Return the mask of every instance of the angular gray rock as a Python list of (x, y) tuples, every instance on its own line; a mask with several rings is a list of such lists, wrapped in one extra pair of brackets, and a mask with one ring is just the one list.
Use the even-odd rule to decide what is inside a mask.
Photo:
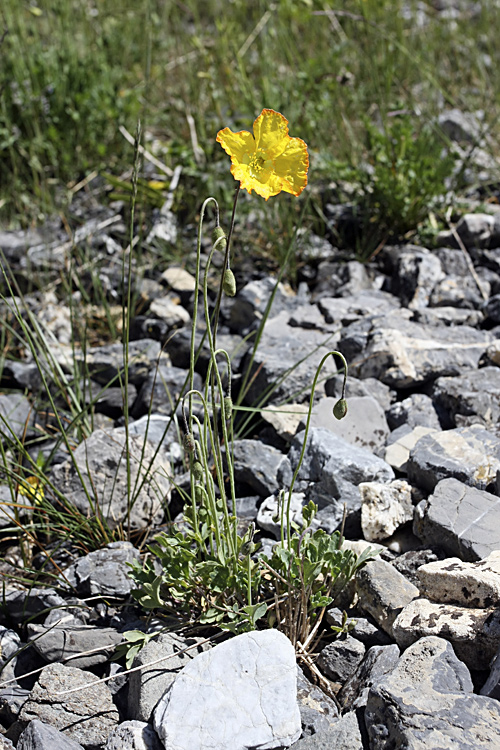
[[(20, 728), (24, 729), (33, 719), (37, 719), (56, 728), (67, 737), (79, 743), (88, 750), (98, 750), (104, 743), (106, 738), (119, 721), (118, 711), (113, 703), (111, 693), (106, 684), (100, 683), (92, 673), (59, 664), (50, 664), (43, 669), (28, 699), (21, 710), (18, 722)], [(70, 693), (75, 686), (83, 689)]]
[[(135, 720), (148, 722), (158, 702), (172, 684), (179, 673), (196, 655), (201, 653), (208, 648), (208, 644), (196, 645), (204, 639), (198, 638), (184, 638), (174, 633), (163, 633), (143, 647), (133, 661), (133, 668), (143, 667), (129, 675), (128, 706), (128, 716)], [(158, 662), (163, 656), (164, 660)]]
[(500, 647), (490, 665), (490, 673), (487, 680), (481, 689), (479, 694), (500, 700)]
[(281, 487), (278, 481), (278, 473), (284, 464), (288, 464), (288, 460), (284, 454), (272, 446), (250, 439), (234, 440), (233, 463), (235, 480), (246, 484), (256, 493), (263, 497), (278, 491)]
[(433, 387), (433, 400), (440, 413), (445, 414), (449, 421), (446, 427), (458, 427), (476, 424), (482, 424), (487, 427), (497, 425), (500, 420), (500, 368), (490, 366), (467, 372), (459, 376), (451, 378), (438, 378)]
[(427, 249), (409, 245), (397, 254), (395, 273), (392, 279), (392, 291), (399, 296), (404, 306), (410, 309), (418, 309), (428, 306), (431, 293), (436, 283), (440, 281), (444, 274), (439, 258)]
[(377, 624), (391, 636), (394, 621), (403, 608), (420, 594), (418, 588), (411, 583), (389, 563), (378, 559), (368, 562), (356, 575), (356, 586), (359, 599), (359, 606), (366, 612), (371, 615)]
[(431, 427), (440, 431), (441, 427), (438, 416), (432, 400), (428, 395), (421, 393), (415, 393), (402, 400), (392, 404), (386, 413), (387, 421), (391, 430), (394, 430), (402, 425), (407, 425), (411, 428), (418, 426)]
[[(189, 390), (188, 373), (183, 369), (161, 363), (157, 368), (153, 368), (144, 381), (140, 389), (136, 400), (131, 409), (131, 415), (135, 418), (152, 413), (169, 416), (173, 414), (177, 403), (181, 396)], [(194, 389), (202, 390), (202, 380), (199, 374), (195, 372)]]
[(410, 453), (407, 468), (409, 479), (422, 488), (431, 492), (440, 480), (452, 477), (470, 486), (484, 490), (494, 488), (494, 492), (500, 492), (500, 487), (497, 483), (500, 475), (500, 438), (480, 425), (476, 424), (469, 427), (465, 427), (429, 434), (420, 439)]
[(297, 671), (293, 646), (283, 634), (275, 630), (248, 632), (235, 637), (196, 657), (183, 670), (161, 700), (154, 712), (154, 726), (167, 750), (270, 750), (289, 746), (299, 738), (301, 731), (300, 713), (297, 703)]
[(130, 593), (134, 585), (128, 573), (128, 564), (140, 559), (140, 553), (130, 542), (120, 541), (110, 543), (101, 549), (94, 551), (79, 559), (65, 570), (61, 578), (63, 583), (66, 582), (74, 588), (79, 596), (86, 597), (98, 596), (127, 597)]
[(324, 730), (310, 737), (305, 737), (293, 745), (293, 750), (364, 750), (365, 746), (363, 742), (358, 720), (355, 712), (348, 712), (327, 730)]
[(82, 745), (61, 732), (56, 728), (37, 719), (33, 719), (20, 736), (17, 745), (17, 750), (84, 750)]
[(411, 452), (421, 438), (426, 435), (437, 432), (436, 428), (419, 425), (412, 429), (408, 426), (402, 425), (393, 431), (389, 437), (387, 447), (385, 453), (385, 459), (395, 470), (406, 473)]
[[(333, 409), (337, 399), (333, 397), (322, 397), (313, 408), (310, 425), (314, 428), (322, 428), (327, 429), (347, 442), (375, 453), (379, 452), (385, 445), (389, 430), (384, 412), (377, 400), (369, 396), (354, 397), (348, 397), (348, 410), (346, 416), (338, 421), (333, 414)], [(305, 416), (301, 421), (305, 427)]]
[[(389, 482), (394, 478), (394, 472), (387, 463), (367, 450), (350, 444), (328, 430), (320, 428), (312, 428), (309, 433), (302, 465), (299, 471), (296, 489), (306, 491), (306, 499), (312, 499), (319, 505), (320, 511), (316, 519), (331, 532), (341, 524), (345, 502), (347, 509), (346, 530), (351, 524), (358, 529), (360, 523), (361, 497), (358, 487), (359, 483), (369, 481)], [(305, 433), (301, 432), (294, 438), (289, 454), (292, 470), (296, 467), (302, 447)]]
[(488, 669), (490, 663), (497, 651), (500, 640), (500, 610), (490, 609), (476, 609), (432, 602), (422, 598), (410, 602), (401, 612), (393, 623), (393, 635), (398, 645), (403, 649), (425, 636), (438, 636), (450, 642), (456, 654), (470, 669), (479, 670)]
[(413, 527), (414, 533), (424, 544), (439, 546), (452, 556), (457, 556), (463, 560), (473, 562), (485, 558), (493, 551), (500, 549), (500, 502), (498, 496), (468, 486), (455, 479), (444, 479), (437, 484), (433, 494), (416, 506)]
[(339, 710), (336, 703), (322, 690), (307, 679), (302, 670), (298, 666), (297, 687), (297, 698), (301, 717), (302, 729), (302, 734), (306, 736), (313, 735), (327, 730), (340, 719)]
[(13, 393), (8, 395), (0, 394), (0, 439), (10, 441), (16, 438), (20, 438), (24, 435), (27, 426), (29, 422), (32, 409), (31, 405), (27, 398), (21, 393)]
[[(51, 481), (83, 515), (94, 512), (91, 505), (98, 505), (102, 514), (112, 529), (123, 523), (127, 525), (130, 517), (130, 528), (144, 528), (163, 519), (164, 505), (170, 493), (169, 466), (158, 455), (154, 458), (154, 450), (150, 443), (139, 437), (130, 436), (128, 450), (124, 433), (120, 429), (107, 432), (96, 430), (88, 438), (78, 445), (71, 458), (53, 468), (50, 475)], [(130, 485), (133, 497), (128, 498), (128, 483), (127, 479), (128, 463), (130, 470)], [(82, 478), (87, 491), (82, 487)]]
[[(89, 373), (93, 379), (103, 385), (109, 385), (113, 379), (118, 386), (118, 373), (123, 372), (124, 366), (123, 362), (124, 350), (122, 343), (115, 343), (100, 347), (95, 347), (87, 349), (84, 354), (75, 349), (75, 358)], [(161, 347), (160, 343), (151, 339), (144, 339), (129, 342), (129, 351), (128, 372), (129, 382), (138, 385), (144, 380), (149, 371), (153, 367), (161, 352)]]
[(102, 750), (164, 750), (163, 746), (155, 732), (150, 725), (144, 722), (132, 720), (128, 720), (121, 723), (112, 731), (108, 738)]
[(28, 624), (28, 640), (32, 642), (35, 649), (48, 663), (61, 662), (71, 657), (70, 666), (85, 669), (98, 664), (106, 663), (114, 652), (115, 648), (123, 639), (122, 634), (112, 628), (88, 626), (68, 627), (63, 623), (59, 626), (44, 627), (44, 625)]
[(468, 326), (452, 327), (427, 326), (409, 321), (401, 312), (383, 316), (373, 316), (343, 329), (339, 347), (350, 363), (350, 373), (359, 378), (375, 377), (392, 388), (404, 388), (421, 384), (440, 376), (452, 376), (461, 374), (464, 369), (476, 369), (481, 358), (494, 338), (490, 332), (477, 330)]
[(400, 651), (396, 644), (381, 646), (374, 646), (367, 651), (365, 656), (354, 673), (343, 686), (337, 696), (342, 707), (352, 711), (365, 706), (368, 698), (369, 688), (382, 679), (396, 667), (400, 656)]
[(317, 660), (317, 666), (332, 682), (344, 684), (355, 672), (362, 660), (365, 654), (365, 646), (351, 635), (347, 634), (338, 638), (323, 648), (319, 654)]
[(365, 722), (369, 737), (371, 750), (386, 750), (390, 747), (417, 750), (460, 750), (500, 747), (500, 704), (493, 699), (475, 695), (468, 670), (456, 657), (450, 644), (439, 638), (427, 636), (408, 648), (393, 671), (370, 689), (365, 715)]
[[(252, 363), (250, 387), (245, 399), (246, 404), (255, 405), (261, 403), (263, 393), (270, 393), (270, 403), (286, 399), (304, 400), (308, 395), (318, 366), (324, 355), (336, 348), (338, 336), (315, 330), (309, 330), (288, 325), (290, 314), (285, 311), (268, 320)], [(326, 361), (322, 371), (324, 377), (334, 375), (338, 369), (330, 356)], [(244, 372), (249, 363), (243, 365)]]
[(432, 601), (457, 604), (464, 607), (483, 608), (488, 608), (500, 605), (500, 550), (495, 550), (487, 558), (475, 563), (464, 562), (457, 558), (451, 558), (422, 565), (418, 570), (418, 576), (420, 580), (420, 588), (423, 595)]

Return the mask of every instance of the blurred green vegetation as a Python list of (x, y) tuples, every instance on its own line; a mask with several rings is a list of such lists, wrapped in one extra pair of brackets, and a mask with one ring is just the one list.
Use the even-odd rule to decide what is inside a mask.
[[(494, 0), (461, 5), (461, 14), (439, 13), (428, 0), (347, 0), (341, 3), (322, 0), (146, 0), (3, 0), (0, 16), (1, 53), (0, 86), (0, 218), (29, 225), (69, 200), (68, 187), (95, 169), (119, 175), (131, 164), (132, 148), (118, 131), (121, 124), (133, 134), (138, 116), (150, 140), (145, 142), (168, 167), (184, 167), (173, 207), (190, 221), (207, 195), (214, 193), (224, 208), (230, 206), (234, 188), (227, 157), (214, 139), (219, 128), (249, 129), (264, 106), (282, 111), (290, 122), (290, 134), (305, 139), (311, 151), (310, 188), (333, 187), (347, 169), (362, 198), (370, 193), (363, 164), (375, 163), (382, 175), (384, 162), (390, 170), (378, 181), (385, 193), (368, 202), (378, 224), (387, 225), (404, 210), (407, 215), (397, 226), (406, 231), (423, 218), (426, 201), (441, 191), (449, 168), (432, 171), (429, 159), (424, 180), (426, 190), (414, 200), (422, 181), (417, 168), (424, 140), (435, 164), (446, 141), (435, 127), (436, 115), (445, 107), (485, 111), (484, 128), (493, 136), (499, 112), (500, 72), (497, 30), (500, 26), (500, 4)], [(263, 233), (262, 246), (280, 244), (278, 258), (287, 246), (302, 202), (281, 194), (278, 209), (252, 197), (252, 208), (258, 211)], [(405, 111), (402, 158), (391, 155), (394, 110)], [(313, 198), (304, 221), (321, 226), (321, 207)], [(396, 169), (411, 183), (395, 190), (387, 174)], [(374, 135), (374, 124), (382, 135)]]

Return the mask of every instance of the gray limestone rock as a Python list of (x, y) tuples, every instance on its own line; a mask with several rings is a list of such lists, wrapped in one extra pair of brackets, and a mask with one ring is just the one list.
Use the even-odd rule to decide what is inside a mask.
[[(333, 408), (337, 401), (335, 397), (322, 397), (313, 408), (311, 419), (311, 427), (327, 429), (349, 443), (376, 453), (384, 447), (389, 431), (384, 412), (377, 400), (369, 396), (355, 396), (347, 398), (348, 408), (346, 416), (340, 420), (336, 419), (333, 414)], [(305, 427), (305, 417), (301, 422)]]
[(448, 558), (444, 560), (432, 562), (422, 565), (418, 570), (422, 595), (435, 602), (448, 602), (466, 607), (479, 608), (488, 608), (500, 605), (500, 550), (496, 550), (486, 558), (476, 563), (464, 562), (457, 558)]
[[(20, 728), (25, 729), (31, 720), (37, 719), (56, 728), (68, 738), (79, 743), (88, 750), (97, 750), (102, 747), (107, 737), (119, 720), (118, 712), (113, 703), (111, 693), (106, 685), (98, 681), (94, 674), (79, 669), (58, 664), (50, 664), (43, 669), (28, 699), (21, 710), (18, 722)], [(69, 691), (77, 687), (84, 688), (74, 692)]]
[(314, 295), (320, 310), (324, 316), (327, 323), (331, 325), (348, 325), (369, 315), (389, 313), (400, 306), (399, 300), (386, 292), (374, 290), (361, 291), (352, 296), (338, 297), (321, 296), (317, 289)]
[(394, 469), (401, 472), (406, 472), (411, 451), (423, 436), (437, 432), (436, 428), (419, 425), (412, 429), (406, 425), (402, 425), (391, 433), (385, 453), (385, 460)]
[(369, 649), (354, 673), (343, 686), (337, 696), (340, 704), (349, 710), (354, 710), (365, 706), (368, 698), (369, 688), (382, 679), (396, 667), (400, 656), (400, 651), (396, 644), (381, 646), (374, 646)]
[(9, 394), (0, 394), (0, 439), (10, 441), (16, 438), (20, 438), (25, 434), (26, 428), (29, 423), (32, 410), (31, 404), (23, 394), (14, 392)]
[(335, 683), (345, 683), (355, 672), (364, 657), (366, 649), (362, 643), (352, 636), (348, 634), (338, 638), (323, 648), (319, 654), (317, 661), (317, 665), (322, 672), (331, 680)]
[(456, 226), (456, 231), (467, 248), (480, 247), (484, 247), (488, 245), (490, 239), (494, 229), (495, 219), (493, 215), (484, 213), (469, 213), (463, 215)]
[(485, 280), (480, 280), (481, 292), (473, 278), (469, 276), (466, 277), (450, 274), (436, 284), (430, 298), (430, 304), (436, 308), (448, 306), (472, 310), (478, 309), (482, 307), (484, 300), (482, 293), (488, 298), (491, 290), (490, 284)]
[(240, 333), (256, 327), (262, 318), (271, 295), (276, 287), (272, 310), (273, 316), (284, 310), (292, 310), (296, 304), (296, 297), (289, 292), (283, 284), (279, 283), (272, 277), (267, 277), (262, 279), (251, 281), (239, 290), (231, 305), (229, 324), (232, 330)]
[[(329, 530), (333, 531), (342, 521), (344, 501), (347, 508), (347, 527), (354, 524), (357, 530), (360, 524), (361, 498), (358, 486), (361, 482), (372, 481), (387, 482), (394, 479), (394, 473), (387, 463), (367, 450), (350, 444), (328, 430), (321, 428), (312, 428), (309, 433), (303, 462), (299, 471), (297, 490), (302, 489), (306, 492), (306, 499), (312, 499), (319, 505), (318, 522), (324, 523)], [(305, 433), (301, 432), (294, 438), (289, 454), (292, 470), (296, 467), (303, 443)]]
[(297, 703), (297, 671), (293, 646), (285, 636), (275, 629), (245, 633), (235, 637), (194, 658), (182, 671), (160, 701), (154, 712), (154, 726), (167, 750), (236, 750), (268, 750), (290, 746), (301, 734), (300, 712)]
[(359, 488), (362, 500), (361, 515), (361, 524), (364, 538), (368, 541), (378, 541), (389, 537), (402, 525), (413, 519), (413, 509), (411, 487), (405, 480), (395, 480), (387, 485), (375, 482), (360, 483)]
[[(438, 124), (443, 131), (452, 141), (459, 142), (477, 143), (480, 140), (483, 128), (480, 120), (473, 112), (465, 112), (457, 108), (453, 108), (442, 111), (438, 118)], [(448, 8), (453, 4), (446, 0), (441, 0), (434, 4), (441, 9)]]
[[(11, 683), (0, 690), (0, 719), (5, 726), (10, 726), (17, 719), (23, 705), (29, 697), (30, 691), (20, 687), (15, 683)], [(7, 674), (2, 672), (0, 678), (2, 682), (7, 679)]]
[(476, 369), (479, 361), (492, 341), (492, 334), (487, 331), (479, 331), (468, 326), (452, 327), (427, 326), (409, 321), (401, 312), (368, 318), (343, 329), (339, 346), (347, 360), (351, 362), (350, 373), (359, 378), (375, 377), (392, 388), (404, 388), (427, 382), (441, 376), (459, 375), (465, 369)]
[(418, 588), (420, 587), (420, 580), (418, 575), (418, 571), (420, 567), (426, 564), (440, 559), (434, 550), (430, 549), (423, 549), (419, 548), (405, 552), (394, 559), (391, 564), (411, 582)]
[[(124, 433), (118, 429), (108, 432), (98, 430), (93, 433), (77, 447), (70, 459), (53, 467), (50, 477), (52, 482), (79, 511), (86, 515), (93, 512), (87, 494), (98, 507), (112, 529), (130, 520), (131, 528), (139, 529), (162, 520), (164, 506), (170, 494), (169, 465), (158, 456), (154, 457), (154, 449), (151, 444), (139, 437), (130, 436), (128, 450)], [(133, 498), (128, 497), (127, 463), (130, 467), (130, 488), (136, 488)], [(82, 478), (87, 490), (82, 487)]]
[[(318, 366), (325, 355), (337, 346), (338, 336), (315, 330), (310, 330), (294, 327), (289, 324), (290, 313), (284, 311), (268, 320), (252, 363), (250, 379), (251, 386), (245, 398), (246, 403), (251, 404), (259, 403), (263, 393), (271, 393), (271, 401), (275, 402), (285, 399), (303, 400), (308, 396)], [(332, 357), (328, 357), (322, 370), (323, 377), (330, 376), (338, 371)], [(249, 357), (242, 367), (245, 372), (250, 363)]]
[(426, 435), (420, 439), (410, 453), (407, 468), (409, 480), (431, 493), (439, 481), (448, 478), (454, 478), (477, 489), (499, 491), (497, 483), (500, 470), (500, 438), (478, 424), (468, 427), (458, 428)]
[(327, 730), (324, 730), (312, 736), (303, 738), (293, 745), (293, 750), (364, 750), (365, 746), (363, 742), (358, 720), (355, 712), (348, 712)]
[(24, 622), (28, 619), (33, 622), (42, 614), (44, 619), (47, 612), (53, 608), (64, 608), (66, 604), (65, 600), (53, 589), (49, 588), (33, 588), (29, 590), (17, 589), (7, 589), (4, 596), (4, 602), (10, 618), (16, 625)]
[(437, 430), (441, 429), (440, 421), (432, 400), (428, 395), (421, 393), (415, 393), (406, 398), (391, 405), (386, 414), (388, 425), (392, 431), (404, 424), (409, 426), (412, 429), (418, 426), (430, 427)]
[(172, 684), (179, 673), (196, 655), (201, 653), (208, 648), (208, 644), (199, 644), (204, 639), (198, 638), (184, 638), (174, 633), (163, 633), (143, 647), (134, 659), (133, 668), (142, 667), (129, 675), (128, 710), (128, 715), (133, 719), (145, 722), (149, 721), (158, 702)]
[(302, 734), (305, 736), (314, 735), (319, 732), (326, 731), (339, 720), (340, 716), (337, 704), (330, 698), (318, 687), (312, 684), (304, 675), (304, 674), (298, 666), (297, 687), (297, 698), (301, 717), (302, 729)]
[[(366, 397), (375, 398), (385, 412), (390, 408), (396, 396), (395, 392), (375, 378), (367, 378), (362, 380), (352, 377), (349, 371), (349, 376), (347, 382), (347, 397), (348, 401), (353, 397)], [(325, 383), (325, 392), (327, 396), (333, 397), (337, 400), (341, 397), (343, 385), (343, 375), (339, 374), (329, 379)]]
[[(77, 349), (75, 356), (89, 373), (93, 379), (103, 385), (108, 385), (113, 379), (118, 386), (118, 373), (123, 371), (124, 367), (123, 360), (123, 346), (120, 342), (104, 346), (87, 349), (84, 354), (79, 355)], [(129, 351), (128, 372), (129, 382), (138, 385), (144, 380), (160, 355), (161, 349), (160, 343), (151, 339), (144, 339), (129, 342)]]
[[(259, 527), (271, 534), (278, 540), (281, 534), (281, 518), (279, 496), (273, 495), (264, 500), (259, 507), (256, 520)], [(301, 526), (303, 522), (302, 509), (307, 503), (304, 493), (299, 493), (293, 492), (290, 501), (290, 522)], [(288, 503), (288, 493), (285, 493), (285, 503)]]
[(433, 387), (433, 399), (437, 409), (446, 416), (448, 420), (447, 427), (457, 427), (466, 426), (478, 423), (487, 426), (496, 426), (500, 420), (500, 368), (491, 366), (468, 372), (454, 378), (438, 378)]
[(467, 668), (457, 659), (450, 644), (439, 638), (427, 636), (408, 648), (393, 671), (370, 689), (365, 715), (365, 722), (369, 737), (371, 750), (386, 750), (390, 747), (419, 750), (466, 750), (500, 746), (500, 704), (492, 699), (472, 694), (472, 683)]
[[(391, 640), (387, 633), (380, 628), (371, 620), (364, 617), (357, 616), (348, 619), (350, 634), (367, 647), (389, 645)], [(343, 612), (337, 607), (332, 606), (325, 612), (325, 618), (327, 623), (336, 627), (342, 626), (343, 620)]]
[(102, 750), (163, 750), (163, 747), (157, 735), (150, 725), (144, 722), (133, 720), (121, 722), (112, 732)]
[(438, 636), (450, 642), (456, 654), (471, 670), (486, 670), (497, 651), (500, 640), (500, 609), (476, 609), (432, 602), (422, 598), (410, 602), (399, 614), (393, 625), (393, 635), (399, 646), (404, 649), (424, 636)]
[(66, 582), (74, 588), (79, 596), (86, 597), (96, 596), (127, 597), (135, 585), (128, 574), (129, 570), (128, 564), (140, 559), (140, 552), (129, 542), (119, 541), (110, 543), (101, 549), (94, 551), (79, 559), (65, 570), (61, 579), (62, 583)]
[(262, 497), (266, 497), (270, 494), (279, 490), (278, 473), (284, 470), (283, 465), (288, 463), (288, 459), (278, 449), (255, 440), (242, 439), (234, 441), (233, 462), (235, 480), (245, 484)]
[(28, 624), (28, 640), (32, 641), (34, 649), (49, 663), (62, 661), (71, 657), (71, 666), (83, 669), (99, 664), (106, 663), (114, 652), (116, 645), (122, 641), (122, 635), (113, 628), (98, 627), (82, 625), (78, 627), (67, 627), (63, 621), (59, 626), (44, 627), (44, 625)]
[[(136, 400), (132, 407), (131, 414), (135, 418), (151, 413), (169, 416), (173, 414), (177, 403), (183, 394), (189, 390), (188, 373), (183, 369), (164, 364), (160, 364), (158, 368), (154, 368), (148, 375), (141, 387)], [(202, 380), (199, 374), (195, 372), (194, 389), (202, 390)]]
[(487, 680), (481, 689), (479, 694), (500, 700), (500, 647), (490, 665), (490, 673)]
[(397, 255), (395, 273), (392, 278), (392, 291), (399, 296), (404, 306), (410, 309), (418, 309), (428, 306), (431, 293), (436, 283), (440, 281), (444, 274), (439, 258), (433, 253), (425, 249), (410, 245), (406, 247)]
[(450, 555), (457, 556), (466, 561), (477, 561), (487, 557), (492, 551), (500, 549), (500, 502), (498, 496), (470, 487), (455, 479), (444, 479), (437, 484), (433, 494), (416, 506), (413, 526), (414, 532), (425, 544), (439, 546)]
[(360, 608), (371, 615), (377, 624), (388, 634), (392, 636), (392, 627), (396, 618), (405, 606), (419, 595), (419, 590), (388, 562), (379, 559), (368, 562), (356, 575), (356, 582)]
[(17, 750), (83, 750), (83, 746), (58, 730), (53, 726), (44, 723), (37, 719), (33, 719), (22, 733), (19, 738), (17, 746)]

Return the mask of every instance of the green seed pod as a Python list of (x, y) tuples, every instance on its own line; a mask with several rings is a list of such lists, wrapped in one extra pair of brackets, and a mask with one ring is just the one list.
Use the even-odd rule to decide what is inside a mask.
[(224, 251), (226, 247), (226, 234), (221, 226), (216, 226), (212, 234), (212, 241), (214, 245), (218, 240), (222, 240), (218, 243), (217, 248), (219, 250)]
[(232, 414), (233, 404), (232, 399), (230, 396), (226, 396), (223, 400), (225, 417), (226, 421), (230, 421)]
[(256, 548), (256, 546), (252, 541), (248, 541), (242, 545), (240, 552), (242, 556), (247, 556), (253, 554)]
[(236, 282), (234, 274), (230, 268), (225, 270), (223, 278), (223, 289), (225, 293), (228, 297), (234, 297), (236, 293)]
[(192, 464), (191, 468), (195, 481), (200, 482), (202, 482), (201, 481), (203, 477), (203, 468), (200, 462), (201, 461), (194, 461)]
[(345, 417), (347, 413), (348, 407), (346, 400), (342, 398), (337, 401), (333, 408), (333, 414), (336, 419), (339, 420)]
[(199, 485), (195, 485), (195, 500), (197, 505), (200, 506), (203, 504), (204, 498), (203, 488)]
[(195, 442), (192, 433), (186, 433), (184, 436), (183, 443), (185, 451), (189, 453), (189, 454), (193, 454), (195, 450)]

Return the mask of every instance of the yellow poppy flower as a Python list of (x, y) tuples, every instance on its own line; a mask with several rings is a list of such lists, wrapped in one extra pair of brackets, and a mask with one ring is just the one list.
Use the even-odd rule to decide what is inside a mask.
[(34, 476), (28, 476), (18, 484), (18, 494), (33, 500), (36, 505), (42, 502), (44, 498), (44, 490), (40, 479)]
[(288, 136), (288, 122), (282, 114), (270, 109), (264, 109), (254, 122), (253, 135), (247, 131), (233, 132), (227, 127), (217, 133), (217, 141), (231, 157), (231, 174), (250, 194), (252, 190), (266, 199), (283, 191), (299, 196), (306, 185), (309, 162), (306, 142), (298, 138)]

